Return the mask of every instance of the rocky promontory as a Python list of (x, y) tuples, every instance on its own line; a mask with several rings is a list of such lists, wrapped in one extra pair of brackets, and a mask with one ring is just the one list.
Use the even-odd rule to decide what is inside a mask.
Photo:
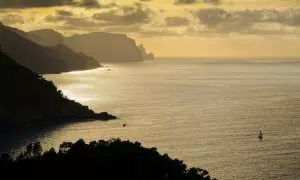
[(132, 39), (122, 34), (115, 34), (103, 32), (94, 32), (96, 33), (83, 34), (79, 35), (75, 35), (65, 38), (65, 44), (76, 52), (81, 52), (96, 59), (100, 62), (118, 63), (119, 62), (138, 62), (144, 60), (142, 54), (138, 48), (134, 39)]
[(142, 44), (138, 46), (139, 49), (142, 54), (144, 60), (154, 60), (155, 57), (153, 53), (147, 53), (145, 48), (143, 44)]
[(100, 113), (96, 113), (88, 107), (84, 106), (77, 102), (69, 99), (63, 95), (62, 91), (58, 90), (56, 86), (51, 82), (46, 80), (41, 76), (18, 64), (8, 56), (0, 51), (0, 80), (1, 84), (0, 93), (0, 126), (5, 126), (34, 125), (44, 123), (61, 123), (77, 121), (98, 120), (107, 120), (116, 119), (116, 117), (105, 112)]

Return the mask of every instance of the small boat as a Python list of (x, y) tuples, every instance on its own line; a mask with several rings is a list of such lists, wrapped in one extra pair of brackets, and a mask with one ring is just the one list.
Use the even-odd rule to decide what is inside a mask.
[(261, 129), (260, 132), (258, 136), (259, 139), (263, 139), (263, 135)]

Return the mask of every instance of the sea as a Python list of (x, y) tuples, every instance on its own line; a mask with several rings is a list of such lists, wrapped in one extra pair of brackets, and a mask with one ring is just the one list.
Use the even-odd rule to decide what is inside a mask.
[[(41, 127), (30, 126), (17, 130), (1, 131), (0, 136), (0, 152), (9, 151), (16, 154), (30, 142), (40, 141), (45, 149), (53, 147), (57, 148), (62, 141), (75, 141), (82, 137), (87, 143), (92, 140), (119, 138), (123, 140), (140, 141), (144, 147), (157, 147), (160, 153), (183, 160), (190, 167), (196, 167), (207, 169), (212, 177), (222, 180), (300, 180), (300, 61), (281, 60), (211, 60), (183, 59), (163, 59), (138, 63), (116, 64), (107, 64), (102, 68), (92, 70), (52, 75), (46, 75), (45, 78), (54, 82), (57, 87), (69, 98), (88, 106), (98, 112), (106, 111), (117, 116), (120, 119), (106, 122), (98, 121), (91, 121)], [(263, 133), (263, 139), (259, 141), (258, 136), (260, 129)]]

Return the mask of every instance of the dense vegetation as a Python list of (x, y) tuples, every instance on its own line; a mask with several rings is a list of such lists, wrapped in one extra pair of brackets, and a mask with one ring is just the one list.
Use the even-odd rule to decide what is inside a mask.
[(106, 120), (117, 118), (106, 113), (97, 114), (87, 107), (65, 97), (60, 90), (58, 90), (52, 82), (47, 81), (37, 74), (19, 65), (9, 57), (0, 51), (0, 81), (1, 85), (0, 92), (0, 126), (31, 124), (50, 122), (60, 122), (87, 119), (93, 119)]
[(21, 153), (14, 161), (9, 154), (3, 154), (0, 160), (0, 166), (1, 176), (10, 179), (14, 179), (18, 178), (25, 179), (92, 179), (115, 180), (211, 180), (209, 174), (206, 170), (194, 168), (188, 169), (186, 165), (181, 161), (177, 159), (173, 160), (167, 154), (160, 155), (155, 148), (148, 149), (143, 147), (137, 142), (133, 143), (128, 141), (121, 141), (120, 139), (108, 140), (110, 141), (99, 140), (98, 142), (94, 141), (87, 144), (81, 139), (75, 143), (67, 142), (62, 143), (59, 148), (59, 153), (52, 148), (42, 154), (42, 148), (40, 143), (36, 143), (28, 145), (25, 152)]

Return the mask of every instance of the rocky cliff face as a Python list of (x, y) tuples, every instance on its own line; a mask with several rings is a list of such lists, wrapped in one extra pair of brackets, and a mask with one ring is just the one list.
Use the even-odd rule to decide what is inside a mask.
[(31, 40), (30, 39), (28, 34), (24, 32), (17, 29), (11, 28), (0, 23), (0, 43), (2, 46), (2, 51), (12, 57), (15, 61), (33, 71), (36, 73), (44, 74), (47, 73), (58, 73), (71, 71), (76, 70), (83, 70), (97, 68), (101, 66), (96, 60), (81, 53), (76, 53), (65, 45), (59, 45), (52, 47), (48, 47), (42, 46)]
[(8, 56), (0, 51), (0, 80), (1, 84), (0, 93), (0, 126), (34, 125), (38, 123), (53, 122), (59, 123), (64, 122), (69, 122), (75, 120), (86, 120), (91, 119), (106, 120), (115, 119), (116, 117), (104, 112), (104, 113), (97, 114), (86, 106), (84, 106), (72, 100), (67, 99), (60, 90), (57, 89), (52, 82), (47, 81), (37, 74), (19, 65)]
[(96, 32), (98, 33), (93, 33), (80, 35), (76, 35), (69, 37), (65, 38), (65, 44), (72, 49), (77, 52), (81, 52), (88, 55), (93, 57), (100, 62), (134, 62), (143, 61), (143, 57), (136, 45), (135, 40), (129, 38), (125, 35), (100, 32)]
[(139, 49), (142, 55), (144, 60), (153, 60), (155, 58), (153, 53), (147, 53), (145, 47), (144, 49), (144, 44), (143, 46), (142, 44), (138, 46)]

